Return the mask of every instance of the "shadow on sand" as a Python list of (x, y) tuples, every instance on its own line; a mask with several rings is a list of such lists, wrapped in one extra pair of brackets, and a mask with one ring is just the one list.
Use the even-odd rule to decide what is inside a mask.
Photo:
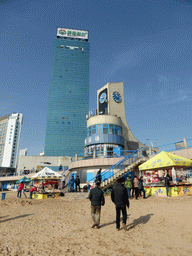
[[(34, 213), (30, 214), (26, 214), (18, 216), (4, 220), (0, 221), (0, 223), (6, 222), (12, 220), (20, 218), (27, 217), (31, 215), (34, 215)], [(6, 217), (5, 215), (4, 217)], [(1, 216), (1, 218), (2, 218), (2, 217)]]
[(127, 224), (128, 230), (129, 230), (140, 224), (146, 224), (150, 219), (152, 215), (155, 215), (153, 214), (147, 214), (147, 215), (139, 217), (138, 219), (133, 220), (133, 222), (128, 225)]
[[(133, 220), (133, 222), (127, 225), (128, 230), (129, 230), (140, 224), (146, 224), (150, 219), (153, 214), (147, 214), (147, 215), (139, 217), (138, 219)], [(117, 223), (116, 222), (116, 220), (113, 220), (115, 221), (109, 223), (103, 224), (99, 227), (102, 228), (109, 225)], [(123, 219), (122, 216), (120, 221), (122, 222)], [(126, 215), (129, 216), (130, 216), (130, 214)]]
[[(110, 222), (105, 224), (100, 225), (100, 228), (110, 225), (116, 223), (116, 220), (112, 221), (114, 222)], [(124, 220), (123, 219), (123, 217), (121, 217), (120, 221)], [(127, 214), (127, 217), (131, 215), (129, 214)]]
[(4, 216), (0, 216), (0, 219), (3, 218), (10, 216), (8, 215)]

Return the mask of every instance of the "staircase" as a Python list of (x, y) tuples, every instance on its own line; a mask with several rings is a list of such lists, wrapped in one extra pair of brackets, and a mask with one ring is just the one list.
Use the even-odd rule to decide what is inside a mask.
[(134, 168), (148, 160), (148, 158), (146, 157), (142, 157), (144, 158), (139, 159), (132, 164), (127, 167), (124, 169), (117, 172), (110, 178), (101, 183), (101, 186), (102, 190), (106, 190), (107, 188), (111, 186), (120, 178), (125, 174), (128, 172), (130, 172), (134, 170)]
[[(142, 152), (147, 151), (145, 150), (148, 149), (143, 147), (138, 149), (115, 164), (107, 169), (103, 172), (101, 174), (102, 181), (101, 186), (102, 190), (105, 190), (112, 185), (120, 178), (125, 174), (134, 170), (134, 168), (141, 164), (149, 159), (149, 158), (143, 155), (147, 155)], [(89, 184), (94, 186), (95, 180), (97, 177), (97, 176), (87, 182)]]

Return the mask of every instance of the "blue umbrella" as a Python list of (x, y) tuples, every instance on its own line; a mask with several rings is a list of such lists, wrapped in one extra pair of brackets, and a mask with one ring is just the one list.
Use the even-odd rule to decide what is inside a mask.
[(17, 181), (15, 182), (18, 184), (22, 182), (26, 183), (30, 183), (32, 181), (30, 179), (24, 176), (24, 177)]

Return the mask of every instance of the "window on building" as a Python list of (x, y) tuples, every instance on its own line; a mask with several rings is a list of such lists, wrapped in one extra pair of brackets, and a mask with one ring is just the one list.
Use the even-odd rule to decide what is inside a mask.
[(110, 124), (109, 125), (109, 134), (114, 134), (114, 125)]
[(92, 125), (94, 126), (91, 126), (91, 131), (92, 129), (91, 134), (96, 134), (96, 125)]
[(97, 124), (99, 125), (95, 125), (88, 127), (87, 134), (87, 136), (91, 136), (95, 134), (110, 134), (115, 135), (122, 136), (122, 128), (120, 126), (112, 124)]

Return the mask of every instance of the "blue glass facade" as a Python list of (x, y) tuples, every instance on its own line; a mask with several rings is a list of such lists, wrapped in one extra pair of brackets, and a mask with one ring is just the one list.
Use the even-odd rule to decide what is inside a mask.
[(45, 146), (45, 156), (72, 156), (76, 154), (81, 153), (84, 147), (84, 141), (87, 133), (86, 122), (86, 115), (88, 111), (89, 99), (89, 52), (90, 46), (88, 41), (84, 41), (58, 38), (54, 40), (54, 51), (51, 81), (48, 104), (48, 110), (46, 127)]
[(87, 130), (87, 136), (85, 140), (85, 146), (100, 144), (115, 144), (119, 145), (124, 146), (124, 139), (122, 136), (122, 129), (121, 127), (117, 125), (104, 123), (105, 124), (100, 124), (89, 126)]

